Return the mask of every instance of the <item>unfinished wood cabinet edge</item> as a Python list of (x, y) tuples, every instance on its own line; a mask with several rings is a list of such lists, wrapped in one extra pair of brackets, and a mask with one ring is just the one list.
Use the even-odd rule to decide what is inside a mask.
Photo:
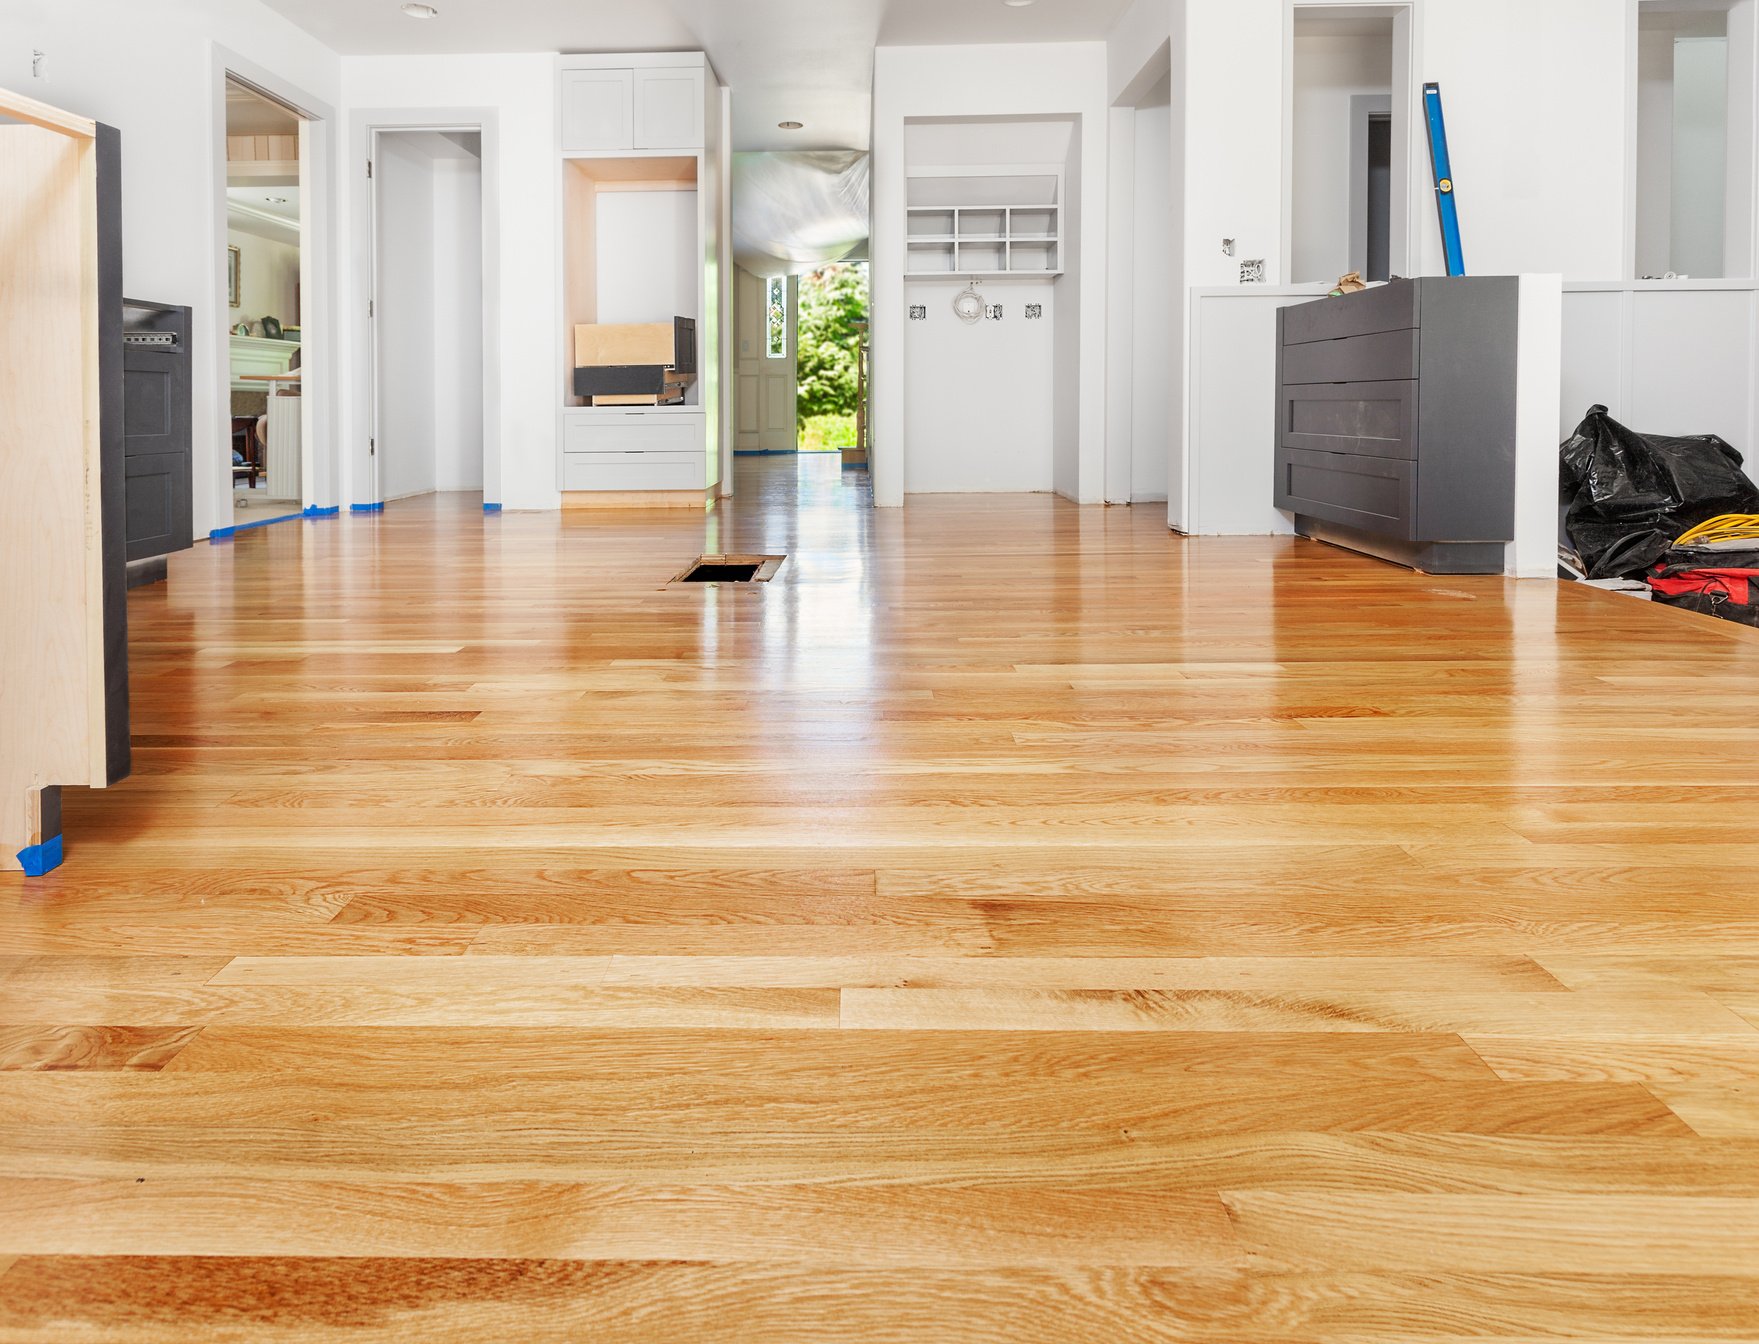
[(561, 508), (565, 511), (582, 511), (596, 509), (668, 508), (712, 508), (717, 500), (717, 491), (711, 488), (700, 490), (656, 491), (563, 491)]
[(8, 89), (0, 88), (0, 114), (21, 122), (59, 133), (93, 141), (96, 136), (96, 124), (93, 120), (77, 116)]

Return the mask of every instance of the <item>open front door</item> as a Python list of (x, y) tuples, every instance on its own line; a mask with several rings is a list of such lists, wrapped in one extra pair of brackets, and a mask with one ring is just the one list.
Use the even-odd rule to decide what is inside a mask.
[(796, 342), (798, 321), (798, 278), (789, 277), (762, 278), (740, 268), (736, 271), (735, 318), (737, 333), (736, 404), (737, 420), (736, 451), (792, 452), (798, 447)]

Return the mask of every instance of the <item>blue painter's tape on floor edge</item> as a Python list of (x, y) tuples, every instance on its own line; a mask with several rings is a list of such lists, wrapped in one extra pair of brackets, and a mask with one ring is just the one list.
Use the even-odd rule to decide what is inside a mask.
[(17, 856), (27, 877), (41, 877), (59, 867), (63, 861), (63, 838), (60, 834), (35, 846), (30, 846), (18, 852)]
[(340, 506), (319, 507), (314, 505), (306, 507), (301, 516), (311, 519), (334, 516), (338, 515)]
[(238, 523), (231, 526), (212, 530), (209, 535), (210, 542), (230, 539), (237, 533), (269, 526), (278, 523), (302, 519), (305, 514), (290, 514), (243, 523)]
[(384, 508), (383, 501), (366, 504), (350, 504), (350, 511), (357, 514), (378, 513), (382, 512)]
[(503, 509), (502, 503), (491, 503), (485, 502), (482, 507), (485, 514), (500, 513)]

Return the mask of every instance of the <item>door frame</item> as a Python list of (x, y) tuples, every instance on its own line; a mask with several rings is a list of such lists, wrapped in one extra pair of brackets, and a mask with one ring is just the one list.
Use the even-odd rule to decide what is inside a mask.
[(1422, 254), (1418, 223), (1425, 218), (1422, 184), (1427, 182), (1427, 141), (1422, 114), (1418, 53), (1422, 52), (1422, 8), (1413, 0), (1389, 0), (1365, 5), (1354, 0), (1284, 0), (1283, 62), (1281, 90), (1282, 118), (1281, 230), (1278, 273), (1268, 279), (1275, 284), (1291, 284), (1294, 237), (1294, 95), (1296, 10), (1321, 11), (1346, 7), (1352, 14), (1392, 19), (1393, 31), (1390, 109), (1392, 120), (1392, 176), (1390, 210), (1389, 267), (1392, 274), (1408, 276), (1417, 273)]
[[(1391, 95), (1359, 94), (1351, 96), (1350, 266), (1366, 278), (1368, 268), (1370, 215), (1367, 198), (1371, 165), (1370, 145), (1372, 124), (1377, 120), (1393, 120), (1393, 100)], [(1392, 205), (1389, 199), (1389, 228), (1388, 253), (1389, 271), (1397, 272), (1391, 267), (1393, 223)], [(1393, 166), (1396, 173), (1396, 158)]]
[[(207, 425), (192, 430), (193, 515), (197, 537), (234, 525), (229, 433), (220, 432), (229, 419), (231, 375), (226, 275), (227, 204), (226, 85), (231, 79), (291, 108), (300, 118), (301, 260), (301, 342), (302, 398), (301, 507), (308, 510), (337, 495), (339, 328), (336, 313), (336, 214), (333, 195), (336, 112), (330, 104), (234, 51), (214, 43), (210, 51), (212, 187), (209, 292), (191, 317), (198, 349), (203, 336), (200, 314), (208, 313), (215, 337), (209, 365), (214, 379), (214, 399), (203, 412), (200, 382), (194, 385), (192, 425)], [(203, 450), (204, 432), (215, 436)]]
[(351, 171), (363, 188), (352, 193), (351, 250), (360, 284), (350, 324), (352, 337), (351, 382), (360, 392), (350, 403), (341, 502), (346, 506), (372, 507), (384, 503), (379, 462), (375, 449), (378, 409), (378, 346), (376, 317), (377, 181), (369, 175), (381, 132), (467, 132), (480, 134), (482, 159), (483, 449), (484, 504), (499, 507), (503, 481), (501, 420), (502, 356), (500, 329), (502, 298), (500, 263), (500, 190), (501, 154), (499, 112), (491, 107), (356, 109), (350, 120)]

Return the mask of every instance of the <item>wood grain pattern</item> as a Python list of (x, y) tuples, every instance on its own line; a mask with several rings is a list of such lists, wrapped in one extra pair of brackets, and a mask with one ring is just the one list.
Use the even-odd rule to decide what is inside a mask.
[[(1759, 845), (1747, 841), (1759, 636), (1603, 594), (1482, 578), (1434, 580), (1298, 541), (1176, 539), (1151, 510), (1083, 510), (1045, 497), (926, 498), (878, 515), (831, 461), (741, 460), (742, 498), (723, 508), (482, 517), (473, 498), (400, 501), (379, 517), (267, 529), (175, 558), (170, 581), (131, 594), (136, 776), (113, 792), (67, 796), (68, 863), (49, 879), (0, 881), (0, 1341), (775, 1341), (1296, 1344), (1759, 1339)], [(777, 580), (754, 590), (665, 587), (698, 553), (789, 553)]]

